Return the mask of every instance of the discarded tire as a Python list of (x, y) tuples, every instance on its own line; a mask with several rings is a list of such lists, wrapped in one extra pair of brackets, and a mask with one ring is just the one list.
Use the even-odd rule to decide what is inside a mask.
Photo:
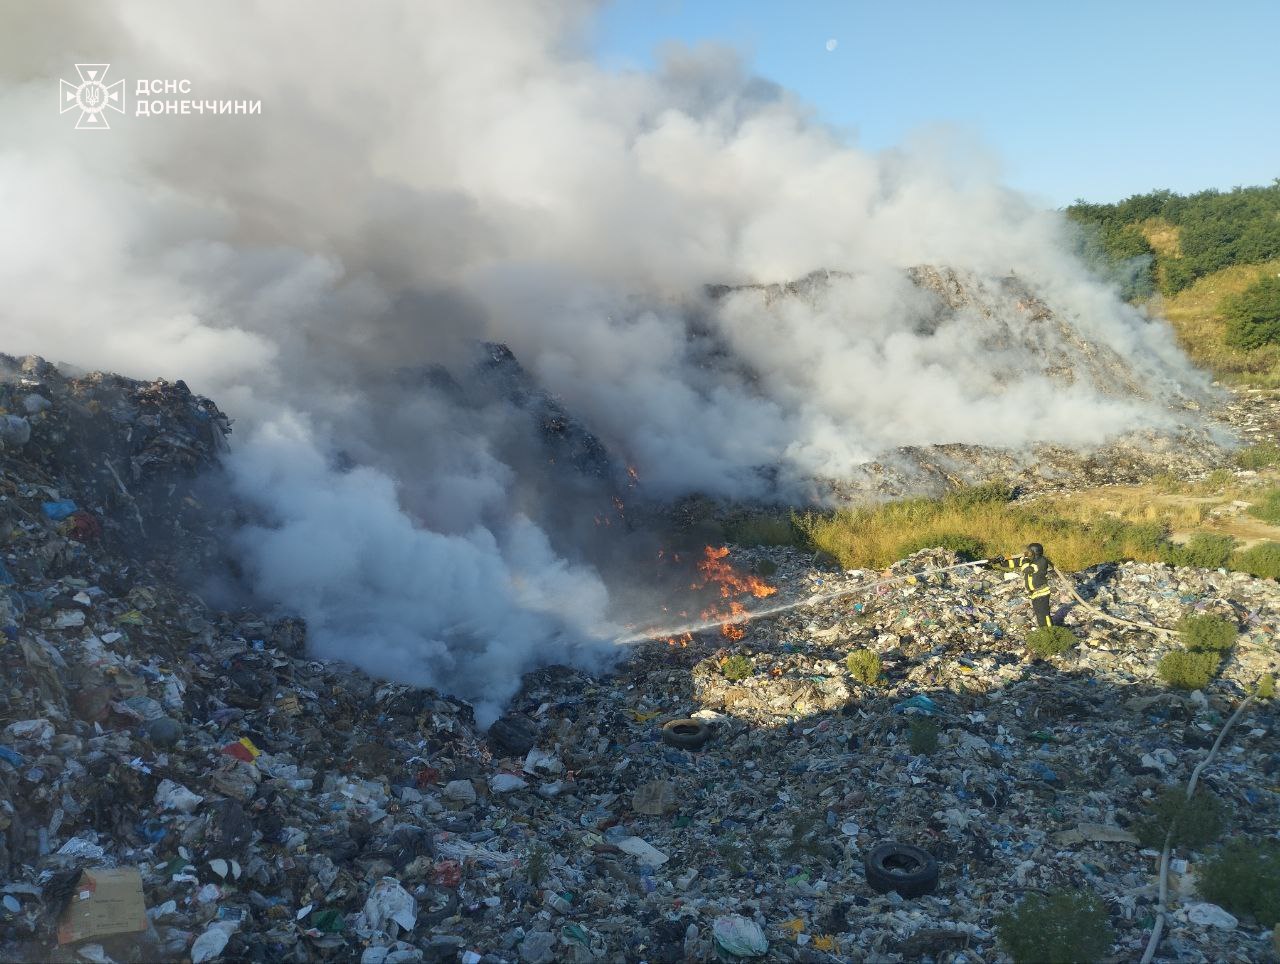
[(669, 721), (662, 726), (662, 738), (667, 745), (680, 749), (696, 750), (705, 745), (710, 738), (711, 734), (710, 728), (700, 721), (692, 719), (679, 719)]
[(872, 888), (879, 893), (895, 891), (903, 897), (917, 897), (932, 893), (938, 886), (939, 870), (936, 860), (927, 852), (920, 848), (905, 844), (890, 842), (878, 845), (865, 857), (864, 863), (867, 881)]

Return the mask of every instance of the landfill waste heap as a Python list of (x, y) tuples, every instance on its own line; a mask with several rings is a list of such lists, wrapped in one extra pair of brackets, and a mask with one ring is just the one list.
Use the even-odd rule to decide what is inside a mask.
[[(1026, 604), (1017, 586), (981, 569), (907, 578), (740, 625), (741, 639), (705, 632), (683, 648), (640, 644), (612, 675), (593, 678), (560, 666), (529, 673), (507, 716), (483, 733), (464, 702), (307, 659), (301, 622), (210, 609), (184, 577), (219, 561), (218, 528), (228, 520), (211, 495), (228, 419), (179, 383), (140, 383), (101, 374), (67, 378), (37, 359), (0, 359), (0, 930), (0, 960), (123, 961), (695, 962), (744, 958), (783, 961), (1002, 961), (994, 921), (1028, 894), (1062, 886), (1087, 887), (1106, 900), (1120, 959), (1138, 959), (1156, 918), (1158, 850), (1144, 849), (1133, 831), (1162, 789), (1183, 786), (1228, 715), (1263, 674), (1276, 671), (1280, 585), (1237, 573), (1122, 563), (1075, 574), (1080, 594), (1113, 616), (1170, 627), (1186, 614), (1220, 613), (1242, 628), (1216, 679), (1202, 691), (1168, 690), (1155, 667), (1178, 640), (1101, 621), (1079, 606), (1061, 614), (1080, 642), (1073, 651), (1034, 662), (1025, 652)], [(1279, 821), (1280, 754), (1273, 701), (1252, 704), (1200, 781), (1227, 806), (1233, 836), (1274, 837)], [(1176, 852), (1159, 961), (1262, 960), (1271, 952), (1273, 926), (1208, 903), (1194, 890), (1201, 851)], [(745, 571), (770, 561), (778, 600), (819, 596), (958, 562), (954, 553), (928, 549), (882, 573), (831, 571), (793, 548), (732, 550), (725, 560)], [(870, 886), (863, 861), (886, 840), (924, 848), (941, 871), (935, 890), (911, 898)], [(879, 657), (880, 679), (854, 678), (848, 654), (865, 649)], [(672, 746), (663, 724), (692, 718), (700, 738)]]

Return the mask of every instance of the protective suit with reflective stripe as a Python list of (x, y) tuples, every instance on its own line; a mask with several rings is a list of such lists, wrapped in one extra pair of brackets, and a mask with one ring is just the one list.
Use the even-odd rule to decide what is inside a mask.
[(990, 562), (990, 567), (997, 570), (1019, 572), (1023, 577), (1026, 591), (1031, 602), (1037, 626), (1051, 626), (1050, 609), (1051, 587), (1049, 583), (1049, 577), (1054, 565), (1044, 554), (1039, 544), (1034, 543), (1029, 546), (1026, 554), (1006, 559), (1000, 556)]

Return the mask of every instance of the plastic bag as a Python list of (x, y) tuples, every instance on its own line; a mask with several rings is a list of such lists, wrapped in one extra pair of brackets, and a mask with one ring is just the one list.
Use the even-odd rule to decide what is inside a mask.
[(768, 951), (768, 942), (761, 928), (753, 921), (739, 915), (728, 915), (715, 919), (713, 927), (713, 933), (716, 943), (723, 951), (738, 957), (760, 957)]

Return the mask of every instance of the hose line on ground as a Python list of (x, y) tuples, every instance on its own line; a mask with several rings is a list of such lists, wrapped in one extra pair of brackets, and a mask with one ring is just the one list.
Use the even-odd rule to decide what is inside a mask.
[[(1160, 863), (1157, 912), (1155, 924), (1140, 964), (1148, 964), (1152, 961), (1164, 929), (1166, 915), (1165, 906), (1168, 888), (1168, 873), (1173, 831), (1172, 826), (1167, 833), (1162, 850)], [(1224, 725), (1206, 757), (1194, 769), (1189, 779), (1185, 798), (1190, 801), (1193, 796), (1200, 777), (1205, 768), (1210, 764), (1218, 752), (1227, 734), (1253, 700), (1256, 694), (1249, 694)]]
[(1062, 584), (1077, 603), (1103, 621), (1115, 624), (1172, 637), (1177, 635), (1176, 631), (1151, 624), (1126, 619), (1109, 614), (1094, 606), (1083, 599), (1072, 582), (1063, 573), (1054, 570)]

